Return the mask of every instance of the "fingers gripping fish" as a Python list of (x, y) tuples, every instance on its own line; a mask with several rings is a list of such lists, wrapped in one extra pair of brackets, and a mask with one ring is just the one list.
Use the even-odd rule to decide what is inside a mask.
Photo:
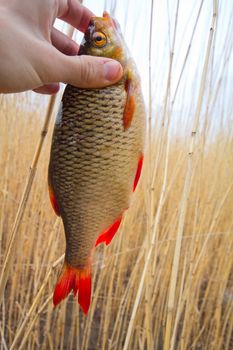
[(78, 300), (83, 312), (87, 313), (90, 304), (91, 292), (91, 257), (94, 247), (103, 242), (109, 244), (120, 226), (123, 214), (129, 206), (132, 193), (135, 189), (139, 180), (143, 161), (143, 154), (145, 123), (145, 109), (140, 87), (140, 80), (134, 62), (130, 57), (118, 24), (105, 11), (102, 17), (92, 17), (81, 44), (79, 54), (109, 57), (117, 60), (121, 63), (124, 73), (122, 79), (115, 85), (99, 89), (81, 89), (67, 84), (62, 100), (61, 106), (56, 119), (52, 142), (49, 169), (49, 190), (51, 202), (57, 215), (61, 216), (64, 226), (66, 241), (65, 263), (54, 292), (53, 301), (55, 306), (73, 290), (74, 295), (78, 294)]

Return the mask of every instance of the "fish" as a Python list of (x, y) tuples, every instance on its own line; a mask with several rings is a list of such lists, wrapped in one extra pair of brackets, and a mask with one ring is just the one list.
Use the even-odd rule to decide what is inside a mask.
[(68, 84), (65, 89), (55, 123), (52, 140), (48, 173), (49, 194), (52, 205), (56, 214), (62, 218), (66, 241), (65, 259), (61, 273), (54, 290), (53, 299), (54, 306), (58, 305), (72, 290), (75, 297), (78, 292), (78, 302), (83, 313), (87, 314), (91, 300), (91, 272), (92, 258), (95, 247), (102, 243), (109, 245), (119, 228), (131, 201), (132, 195), (136, 188), (141, 174), (143, 164), (146, 120), (145, 106), (141, 89), (140, 79), (135, 63), (130, 54), (122, 34), (119, 23), (105, 11), (102, 17), (92, 17), (82, 40), (78, 54), (112, 58), (120, 62), (123, 69), (123, 75), (119, 82), (107, 87), (90, 89), (86, 88), (78, 88)]

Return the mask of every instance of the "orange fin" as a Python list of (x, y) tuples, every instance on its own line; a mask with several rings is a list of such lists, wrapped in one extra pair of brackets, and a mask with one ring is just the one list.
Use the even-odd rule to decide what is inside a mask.
[(134, 181), (133, 187), (133, 191), (135, 191), (139, 180), (140, 178), (143, 164), (144, 156), (142, 155), (139, 160), (137, 169)]
[(95, 244), (95, 246), (97, 246), (102, 243), (106, 243), (104, 244), (109, 245), (113, 238), (116, 233), (117, 232), (122, 220), (122, 216), (124, 215), (121, 215), (110, 227), (101, 234), (100, 235), (97, 240)]
[(130, 127), (133, 117), (135, 109), (135, 101), (134, 90), (132, 80), (130, 77), (128, 77), (125, 83), (125, 89), (127, 94), (126, 101), (126, 102), (123, 115), (123, 125), (125, 130), (126, 130)]
[(55, 288), (53, 296), (53, 300), (54, 306), (58, 305), (61, 301), (67, 297), (69, 293), (73, 290), (74, 295), (75, 297), (78, 291), (78, 302), (84, 314), (87, 314), (89, 308), (91, 297), (91, 268), (89, 264), (85, 269), (80, 269), (74, 268), (65, 261), (63, 268), (63, 270), (59, 278)]
[(54, 210), (56, 214), (56, 215), (60, 216), (61, 215), (58, 207), (57, 202), (55, 197), (54, 192), (52, 188), (51, 184), (49, 184), (49, 194), (51, 203)]

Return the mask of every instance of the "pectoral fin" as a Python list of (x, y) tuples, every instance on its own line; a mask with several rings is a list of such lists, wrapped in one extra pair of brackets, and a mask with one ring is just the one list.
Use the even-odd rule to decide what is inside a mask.
[(135, 93), (133, 83), (133, 81), (129, 74), (125, 83), (125, 89), (127, 94), (125, 108), (124, 107), (123, 121), (124, 129), (126, 130), (130, 127), (133, 117), (135, 110)]
[(54, 210), (56, 214), (56, 215), (60, 216), (61, 215), (59, 210), (57, 202), (55, 196), (51, 183), (49, 181), (49, 194), (51, 203)]

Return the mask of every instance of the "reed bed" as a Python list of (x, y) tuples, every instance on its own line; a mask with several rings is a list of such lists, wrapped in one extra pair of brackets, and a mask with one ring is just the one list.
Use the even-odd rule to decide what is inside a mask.
[[(127, 214), (119, 231), (109, 247), (101, 246), (96, 249), (93, 264), (93, 289), (91, 306), (87, 317), (83, 316), (76, 301), (71, 295), (54, 310), (51, 300), (54, 286), (62, 265), (65, 243), (61, 221), (55, 215), (49, 202), (47, 186), (47, 170), (53, 123), (48, 124), (50, 118), (54, 120), (60, 96), (53, 100), (46, 97), (33, 96), (29, 93), (0, 97), (1, 111), (0, 118), (0, 240), (1, 286), (0, 327), (1, 349), (89, 349), (166, 349), (231, 349), (233, 345), (233, 149), (232, 104), (226, 102), (228, 81), (224, 78), (227, 72), (232, 43), (226, 36), (222, 50), (224, 65), (216, 65), (217, 20), (222, 15), (218, 3), (214, 2), (209, 14), (210, 30), (203, 45), (203, 58), (196, 69), (199, 73), (192, 88), (192, 96), (186, 99), (187, 81), (182, 77), (192, 56), (188, 45), (180, 72), (174, 82), (172, 78), (176, 71), (176, 28), (180, 9), (178, 0), (174, 13), (174, 27), (171, 33), (171, 44), (168, 53), (169, 58), (165, 76), (166, 84), (163, 107), (153, 104), (153, 50), (148, 50), (150, 92), (148, 105), (149, 117), (148, 140), (142, 177)], [(54, 110), (46, 114), (49, 101)], [(196, 19), (200, 19), (202, 1)], [(154, 44), (152, 34), (148, 46)], [(191, 46), (193, 38), (192, 34), (189, 42)]]

